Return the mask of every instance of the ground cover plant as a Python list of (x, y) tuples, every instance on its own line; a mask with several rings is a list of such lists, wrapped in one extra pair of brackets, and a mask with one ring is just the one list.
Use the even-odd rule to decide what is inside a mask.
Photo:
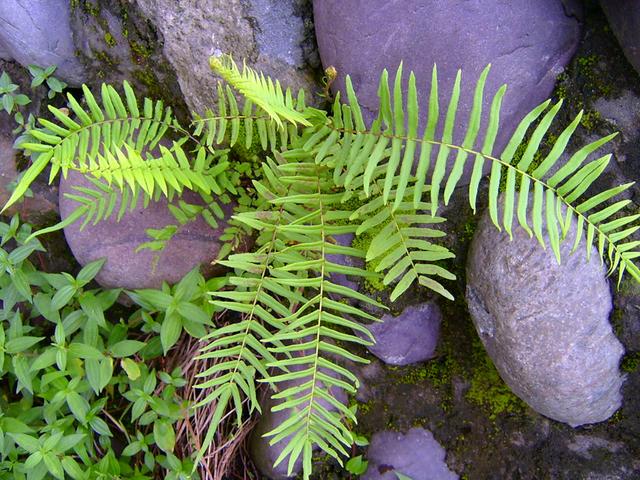
[[(1, 419), (6, 472), (23, 472), (29, 478), (41, 478), (48, 473), (58, 478), (114, 478), (117, 469), (132, 469), (139, 478), (149, 478), (163, 468), (176, 478), (189, 478), (222, 439), (233, 438), (232, 422), (239, 432), (253, 413), (260, 412), (260, 392), (266, 387), (278, 410), (289, 410), (290, 417), (268, 434), (270, 442), (286, 445), (276, 463), (286, 462), (290, 471), (301, 460), (304, 478), (312, 473), (312, 454), (317, 447), (342, 463), (354, 441), (350, 428), (356, 421), (354, 412), (335, 398), (337, 388), (354, 394), (359, 382), (342, 361), (367, 362), (348, 348), (350, 344), (368, 345), (374, 340), (364, 324), (378, 320), (368, 306), (383, 310), (388, 307), (335, 281), (337, 274), (381, 278), (394, 301), (416, 283), (449, 299), (446, 282), (455, 278), (443, 262), (455, 256), (439, 243), (440, 206), (449, 202), (465, 171), (471, 172), (467, 195), (474, 211), (485, 166), (490, 164), (488, 206), (492, 222), (509, 235), (519, 225), (561, 261), (559, 244), (567, 240), (588, 257), (594, 247), (620, 281), (625, 272), (640, 281), (640, 272), (634, 263), (640, 242), (632, 240), (640, 215), (622, 213), (631, 200), (615, 200), (631, 183), (595, 193), (588, 189), (606, 168), (611, 156), (592, 157), (613, 135), (581, 147), (563, 163), (560, 159), (581, 119), (581, 113), (557, 138), (551, 151), (533, 168), (532, 163), (562, 103), (544, 102), (524, 117), (502, 152), (494, 152), (505, 85), (492, 96), (488, 113), (481, 111), (488, 66), (475, 83), (473, 107), (462, 139), (453, 138), (462, 78), (459, 72), (450, 93), (442, 95), (434, 66), (428, 105), (419, 106), (415, 75), (409, 73), (405, 97), (401, 64), (391, 82), (386, 71), (381, 74), (379, 115), (367, 126), (350, 80), (346, 80), (346, 102), (336, 94), (330, 113), (307, 105), (302, 91), (295, 95), (275, 81), (224, 56), (210, 58), (211, 67), (226, 83), (219, 84), (217, 107), (183, 128), (163, 102), (139, 99), (126, 81), (120, 94), (113, 86), (102, 85), (99, 98), (84, 86), (83, 102), (68, 94), (69, 111), (49, 106), (52, 119), (38, 118), (38, 127), (28, 128), (19, 145), (32, 159), (4, 209), (20, 199), (37, 176), (48, 170), (50, 182), (74, 169), (90, 178), (94, 188), (79, 187), (70, 197), (79, 207), (59, 224), (34, 232), (16, 219), (6, 226), (6, 241), (15, 249), (4, 252), (3, 320), (14, 403), (25, 408)], [(238, 206), (223, 239), (226, 243), (216, 263), (229, 269), (225, 276), (207, 280), (195, 270), (176, 286), (127, 293), (141, 307), (129, 317), (108, 325), (105, 314), (121, 292), (87, 289), (101, 263), (88, 264), (77, 276), (37, 272), (28, 256), (41, 248), (38, 238), (80, 220), (87, 226), (164, 196), (172, 200), (176, 224), (151, 232), (147, 248), (160, 249), (181, 225), (201, 215), (213, 228), (223, 217), (221, 205), (235, 200)], [(196, 382), (177, 371), (148, 370), (145, 360), (165, 356), (186, 336), (202, 339), (189, 359)], [(181, 458), (175, 455), (175, 425), (208, 408), (207, 434), (185, 437), (189, 447)], [(228, 150), (240, 142), (246, 151), (263, 150), (260, 165), (234, 163)], [(348, 233), (372, 237), (366, 248), (340, 244), (333, 237)], [(106, 399), (116, 390), (128, 401), (119, 418), (110, 413)], [(336, 254), (377, 262), (373, 272), (336, 261)], [(110, 441), (112, 428), (118, 428), (128, 444), (117, 453)], [(187, 203), (181, 196), (188, 189), (199, 194), (205, 206)], [(238, 251), (240, 237), (254, 236), (252, 251)], [(519, 160), (513, 156), (529, 132), (529, 140)], [(181, 396), (176, 392), (188, 382), (194, 394)], [(426, 125), (420, 128), (419, 109), (428, 109)], [(575, 238), (567, 236), (573, 221), (578, 226)]]

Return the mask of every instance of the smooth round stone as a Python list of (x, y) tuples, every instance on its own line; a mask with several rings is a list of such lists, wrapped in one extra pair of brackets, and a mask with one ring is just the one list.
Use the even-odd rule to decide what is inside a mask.
[(367, 347), (373, 354), (387, 364), (401, 366), (424, 361), (434, 357), (440, 333), (440, 327), (442, 316), (439, 307), (434, 303), (428, 302), (405, 308), (400, 315), (396, 317), (390, 314), (385, 314), (382, 318), (382, 322), (376, 322), (367, 326), (373, 335), (376, 341), (374, 345)]
[(76, 57), (69, 18), (70, 12), (70, 2), (66, 0), (41, 0), (37, 1), (17, 0), (3, 0), (0, 4), (0, 57), (7, 59), (12, 58), (25, 67), (34, 64), (42, 67), (57, 66), (54, 76), (60, 78), (73, 85), (80, 85), (84, 79), (84, 69)]
[[(492, 64), (486, 87), (483, 107), (484, 119), (476, 144), (481, 149), (492, 96), (505, 82), (509, 86), (503, 101), (499, 131), (493, 151), (501, 152), (522, 117), (551, 94), (557, 76), (572, 57), (580, 38), (579, 9), (574, 9), (575, 2), (556, 0), (516, 0), (508, 2), (493, 0), (407, 0), (400, 3), (386, 0), (373, 0), (366, 2), (347, 2), (340, 0), (314, 0), (314, 17), (319, 51), (324, 67), (335, 66), (339, 76), (332, 86), (333, 92), (340, 90), (345, 99), (345, 76), (350, 75), (366, 119), (371, 123), (378, 109), (378, 82), (383, 69), (389, 69), (391, 89), (396, 69), (402, 61), (407, 84), (409, 70), (415, 71), (418, 86), (421, 123), (425, 124), (432, 68), (435, 62), (438, 69), (441, 125), (444, 118), (457, 70), (462, 69), (461, 95), (455, 125), (453, 143), (462, 143), (473, 101), (475, 83), (486, 64)], [(450, 155), (451, 163), (456, 155)]]
[(569, 254), (575, 239), (576, 226), (574, 222), (561, 249), (562, 264), (558, 264), (549, 246), (545, 231), (545, 250), (519, 226), (514, 229), (512, 242), (506, 233), (497, 231), (486, 212), (479, 224), (472, 243), (467, 264), (467, 299), (469, 310), (481, 339), (502, 378), (513, 391), (536, 411), (555, 420), (576, 426), (604, 421), (620, 407), (623, 378), (618, 368), (624, 349), (614, 334), (609, 322), (612, 300), (605, 266), (601, 264), (596, 248), (592, 248), (590, 261), (586, 261), (586, 248), (583, 240), (575, 253)]
[[(166, 199), (156, 202), (150, 202), (147, 208), (142, 208), (142, 202), (132, 211), (127, 211), (120, 222), (116, 221), (116, 214), (96, 225), (89, 224), (81, 231), (82, 220), (78, 221), (64, 229), (66, 239), (76, 259), (82, 265), (101, 258), (108, 259), (95, 279), (104, 287), (133, 289), (146, 288), (159, 288), (163, 282), (176, 283), (188, 272), (199, 265), (206, 264), (215, 259), (221, 245), (217, 240), (225, 226), (225, 222), (219, 222), (219, 228), (214, 230), (200, 217), (196, 220), (179, 227), (178, 231), (162, 251), (157, 252), (145, 249), (135, 253), (136, 248), (143, 243), (151, 240), (144, 231), (149, 228), (160, 229), (169, 224), (179, 224), (168, 209)], [(65, 193), (78, 193), (72, 186), (92, 187), (88, 180), (76, 172), (69, 172), (67, 179), (60, 179), (60, 212), (63, 219), (67, 218), (78, 206), (77, 202), (65, 197)], [(191, 194), (184, 197), (187, 202), (194, 203), (200, 198), (196, 195)], [(226, 207), (228, 214), (231, 207)]]
[(640, 73), (640, 3), (636, 0), (600, 0), (600, 4), (603, 10), (606, 15), (612, 30), (622, 48), (626, 57), (638, 73)]
[(405, 434), (393, 431), (384, 431), (376, 433), (372, 436), (367, 455), (369, 463), (366, 473), (361, 476), (362, 480), (397, 480), (396, 472), (403, 474), (414, 480), (455, 480), (459, 478), (454, 472), (450, 471), (445, 461), (446, 452), (429, 431), (421, 428), (412, 428)]

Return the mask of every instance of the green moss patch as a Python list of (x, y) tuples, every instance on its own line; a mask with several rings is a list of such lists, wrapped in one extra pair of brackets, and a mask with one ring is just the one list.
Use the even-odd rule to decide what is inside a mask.
[(479, 339), (474, 343), (473, 354), (474, 362), (475, 366), (472, 373), (471, 386), (466, 395), (466, 399), (472, 403), (482, 407), (487, 413), (490, 419), (494, 420), (499, 415), (504, 413), (509, 414), (522, 414), (526, 409), (526, 404), (515, 395), (511, 391), (501, 378), (498, 372), (482, 346)]

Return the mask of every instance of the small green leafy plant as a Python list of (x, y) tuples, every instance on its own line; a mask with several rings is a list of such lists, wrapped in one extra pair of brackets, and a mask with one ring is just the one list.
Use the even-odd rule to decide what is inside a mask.
[[(205, 325), (210, 326), (213, 306), (208, 303), (207, 291), (217, 288), (215, 280), (207, 281), (195, 270), (172, 288), (166, 285), (160, 290), (143, 290), (125, 293), (139, 305), (129, 310), (126, 318), (118, 317), (116, 299), (125, 292), (98, 288), (92, 281), (105, 260), (89, 263), (76, 274), (46, 272), (36, 267), (45, 251), (40, 241), (32, 238), (31, 226), (21, 224), (15, 215), (9, 223), (0, 223), (0, 301), (0, 370), (3, 381), (0, 402), (0, 479), (35, 480), (46, 478), (83, 480), (127, 478), (134, 479), (197, 479), (191, 459), (177, 457), (176, 432), (178, 424), (189, 417), (189, 405), (181, 390), (186, 383), (180, 367), (162, 368), (168, 361), (163, 355), (171, 346), (172, 338), (165, 335), (166, 330), (179, 334), (183, 330), (201, 335)], [(189, 320), (171, 316), (171, 305), (179, 312), (188, 311)]]
[[(19, 86), (13, 83), (7, 72), (3, 71), (0, 77), (0, 100), (2, 107), (9, 115), (13, 114), (13, 118), (17, 126), (13, 131), (14, 135), (26, 129), (35, 128), (35, 118), (31, 113), (25, 120), (25, 112), (21, 109), (32, 102), (28, 95), (19, 92)], [(50, 100), (54, 98), (56, 94), (61, 93), (67, 86), (67, 84), (53, 76), (57, 66), (51, 66), (44, 68), (34, 65), (29, 65), (28, 69), (33, 78), (31, 84), (31, 88), (36, 89), (45, 82), (49, 89), (48, 96)]]
[[(79, 188), (71, 197), (79, 207), (59, 224), (28, 236), (28, 240), (83, 219), (85, 223), (96, 222), (161, 197), (180, 200), (187, 189), (198, 193), (208, 207), (199, 210), (177, 203), (185, 223), (202, 214), (213, 224), (220, 205), (233, 196), (239, 204), (226, 240), (248, 231), (256, 238), (252, 252), (236, 252), (233, 240), (218, 263), (230, 269), (222, 289), (210, 289), (211, 307), (236, 316), (235, 321), (210, 326), (204, 316), (196, 318), (177, 291), (137, 297), (146, 309), (164, 315), (159, 337), (166, 353), (184, 330), (204, 339), (198, 360), (215, 363), (199, 372), (201, 399), (193, 407), (214, 406), (210, 429), (194, 460), (197, 465), (211, 444), (222, 419), (232, 414), (240, 427), (252, 412), (261, 411), (258, 388), (264, 383), (277, 403), (272, 410), (288, 410), (291, 416), (267, 435), (271, 444), (284, 443), (276, 464), (287, 462), (289, 473), (301, 458), (305, 480), (311, 475), (313, 449), (318, 448), (342, 462), (354, 440), (348, 425), (355, 423), (355, 414), (335, 397), (336, 390), (354, 393), (359, 382), (344, 362), (367, 362), (348, 348), (353, 344), (370, 345), (373, 339), (364, 323), (378, 320), (363, 305), (383, 309), (387, 307), (335, 281), (338, 274), (366, 277), (381, 275), (393, 301), (416, 284), (452, 299), (445, 282), (456, 277), (441, 262), (455, 256), (436, 241), (446, 235), (436, 227), (446, 219), (436, 216), (440, 206), (449, 202), (466, 169), (471, 172), (467, 195), (474, 212), (485, 165), (489, 166), (488, 210), (496, 227), (512, 235), (515, 222), (557, 257), (573, 222), (578, 226), (572, 250), (585, 243), (588, 258), (594, 246), (620, 280), (625, 271), (640, 282), (640, 271), (632, 261), (640, 255), (640, 242), (631, 239), (640, 216), (620, 214), (631, 200), (612, 200), (631, 186), (623, 185), (583, 198), (588, 189), (603, 172), (612, 156), (590, 157), (614, 135), (584, 145), (565, 162), (559, 161), (581, 119), (581, 114), (557, 137), (551, 150), (531, 173), (529, 167), (562, 104), (542, 103), (522, 119), (503, 152), (494, 152), (505, 85), (492, 97), (488, 114), (482, 111), (488, 66), (476, 82), (473, 105), (463, 140), (452, 138), (462, 83), (459, 72), (446, 103), (443, 99), (434, 66), (424, 129), (419, 126), (419, 106), (415, 75), (410, 73), (405, 97), (402, 64), (391, 83), (385, 70), (379, 84), (380, 111), (371, 125), (366, 125), (350, 78), (346, 78), (346, 104), (337, 94), (330, 113), (306, 105), (304, 91), (295, 96), (277, 82), (244, 66), (239, 68), (229, 56), (211, 57), (211, 68), (228, 83), (219, 85), (217, 109), (195, 117), (189, 128), (182, 127), (164, 104), (147, 99), (140, 103), (128, 83), (123, 83), (124, 98), (111, 86), (103, 85), (99, 102), (87, 87), (83, 88), (85, 106), (68, 94), (70, 113), (49, 107), (55, 121), (38, 118), (39, 127), (28, 131), (34, 140), (21, 144), (34, 160), (4, 208), (19, 200), (34, 179), (50, 167), (49, 181), (75, 170), (89, 177), (95, 188)], [(259, 178), (245, 179), (231, 166), (227, 153), (241, 138), (247, 151), (257, 144), (265, 153)], [(334, 236), (351, 233), (373, 237), (366, 250), (337, 243)], [(377, 262), (376, 273), (335, 261), (336, 254)], [(514, 154), (528, 132), (532, 133), (521, 158), (515, 162)], [(156, 233), (151, 242), (166, 240), (172, 229)], [(499, 200), (499, 185), (505, 176), (504, 196)], [(133, 401), (142, 406), (142, 393)], [(243, 98), (239, 103), (231, 86)], [(135, 445), (146, 445), (144, 436)]]
[(29, 65), (28, 69), (32, 77), (31, 88), (35, 88), (46, 83), (49, 90), (48, 93), (48, 97), (51, 101), (57, 94), (61, 93), (66, 89), (67, 85), (66, 83), (53, 76), (57, 66), (53, 65), (46, 68), (43, 68), (36, 65)]
[(30, 98), (26, 95), (18, 92), (19, 86), (13, 83), (11, 79), (7, 73), (3, 71), (0, 77), (0, 100), (2, 103), (2, 107), (6, 113), (10, 115), (13, 114), (13, 118), (18, 126), (14, 131), (14, 133), (18, 133), (21, 129), (25, 128), (25, 121), (24, 114), (20, 111), (20, 107), (26, 106), (31, 102)]

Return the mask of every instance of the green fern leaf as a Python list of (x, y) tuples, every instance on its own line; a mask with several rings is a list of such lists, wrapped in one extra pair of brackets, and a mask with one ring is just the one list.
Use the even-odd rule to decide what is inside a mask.
[[(321, 148), (320, 162), (334, 167), (334, 182), (356, 193), (361, 187), (365, 197), (375, 198), (382, 190), (382, 204), (375, 201), (376, 209), (367, 206), (376, 219), (382, 215), (378, 209), (393, 199), (392, 211), (405, 206), (407, 192), (412, 191), (413, 208), (417, 209), (426, 190), (428, 169), (434, 164), (430, 185), (431, 212), (434, 216), (440, 201), (440, 191), (444, 182), (443, 201), (447, 203), (461, 179), (470, 157), (475, 159), (468, 189), (470, 205), (475, 210), (484, 164), (490, 162), (489, 187), (489, 215), (498, 229), (504, 228), (511, 237), (514, 219), (531, 235), (535, 235), (542, 247), (546, 246), (542, 225), (544, 220), (548, 223), (549, 245), (560, 262), (560, 243), (564, 241), (572, 218), (577, 218), (582, 233), (586, 233), (588, 249), (596, 243), (600, 257), (609, 261), (613, 271), (629, 271), (635, 278), (638, 270), (631, 261), (637, 248), (623, 243), (634, 232), (631, 220), (623, 220), (620, 225), (612, 223), (627, 203), (620, 201), (594, 212), (595, 208), (627, 190), (629, 185), (614, 188), (587, 201), (578, 212), (575, 204), (606, 168), (608, 156), (584, 163), (590, 155), (611, 139), (612, 135), (596, 141), (580, 149), (562, 166), (560, 160), (581, 120), (581, 112), (555, 140), (552, 149), (538, 166), (530, 171), (530, 167), (561, 106), (561, 101), (549, 108), (549, 101), (543, 103), (527, 114), (519, 124), (501, 155), (494, 155), (492, 151), (499, 128), (500, 109), (506, 86), (501, 87), (492, 99), (488, 124), (480, 147), (475, 147), (482, 117), (481, 108), (489, 66), (484, 70), (476, 84), (473, 106), (462, 143), (457, 145), (452, 137), (461, 86), (460, 74), (456, 77), (442, 127), (443, 135), (438, 141), (434, 136), (439, 120), (437, 69), (433, 69), (427, 124), (421, 135), (415, 127), (418, 115), (414, 79), (410, 74), (407, 101), (403, 99), (401, 90), (402, 64), (396, 72), (393, 91), (388, 88), (388, 72), (382, 72), (378, 93), (380, 104), (378, 116), (369, 129), (365, 127), (358, 100), (349, 78), (345, 81), (349, 105), (340, 105), (337, 98), (333, 108), (333, 118), (303, 147), (312, 154)], [(392, 255), (383, 265), (392, 265), (391, 259), (398, 262), (385, 278), (388, 282), (399, 271), (412, 272), (400, 277), (394, 297), (421, 277), (414, 269), (406, 270), (411, 265), (394, 245), (373, 244), (370, 253), (383, 252), (386, 245)], [(514, 155), (530, 127), (541, 116), (519, 161), (513, 165)], [(497, 212), (500, 184), (504, 174), (505, 181), (504, 208), (500, 219)], [(452, 150), (457, 152), (452, 168), (447, 169), (447, 160)], [(437, 147), (436, 159), (432, 162), (433, 146)], [(416, 160), (416, 146), (420, 144), (420, 154)], [(393, 236), (387, 239), (392, 244), (399, 237)], [(365, 218), (364, 230), (370, 225)], [(400, 157), (400, 145), (405, 151)], [(374, 187), (382, 179), (382, 186)]]
[[(311, 124), (301, 113), (287, 104), (284, 94), (278, 80), (274, 83), (269, 77), (265, 77), (244, 64), (241, 71), (229, 55), (211, 56), (209, 62), (211, 68), (226, 81), (246, 98), (261, 108), (279, 127), (283, 128), (283, 120), (296, 125), (310, 126)], [(224, 98), (223, 94), (218, 98)]]
[[(101, 86), (102, 104), (98, 103), (92, 92), (84, 85), (83, 92), (88, 109), (84, 109), (78, 101), (70, 93), (67, 96), (71, 110), (78, 119), (79, 123), (73, 120), (63, 111), (49, 105), (49, 109), (60, 124), (43, 119), (37, 120), (41, 127), (28, 130), (29, 135), (38, 142), (22, 143), (20, 147), (34, 154), (35, 161), (24, 174), (9, 200), (3, 208), (6, 209), (18, 200), (47, 165), (51, 164), (50, 183), (61, 171), (65, 176), (70, 169), (93, 173), (102, 172), (102, 178), (109, 175), (115, 164), (122, 159), (122, 152), (127, 151), (130, 155), (133, 150), (141, 156), (143, 152), (153, 150), (169, 128), (189, 138), (189, 135), (174, 119), (170, 108), (165, 108), (162, 103), (145, 99), (143, 112), (141, 116), (137, 101), (129, 84), (125, 80), (123, 87), (125, 93), (127, 106), (113, 87), (106, 85)], [(141, 181), (140, 186), (148, 184), (138, 176), (136, 181)], [(113, 177), (117, 181), (119, 177)]]

